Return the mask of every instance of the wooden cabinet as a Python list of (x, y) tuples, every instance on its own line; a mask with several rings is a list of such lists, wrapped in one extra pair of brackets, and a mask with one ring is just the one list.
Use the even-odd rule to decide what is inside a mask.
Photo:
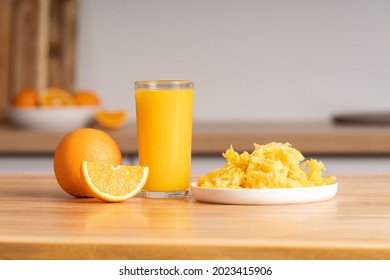
[(25, 88), (33, 88), (38, 90), (48, 87), (60, 87), (70, 91), (73, 90), (75, 75), (77, 16), (77, 0), (0, 0), (0, 40), (1, 44), (0, 53), (0, 120), (6, 117), (6, 110), (12, 96), (17, 92)]

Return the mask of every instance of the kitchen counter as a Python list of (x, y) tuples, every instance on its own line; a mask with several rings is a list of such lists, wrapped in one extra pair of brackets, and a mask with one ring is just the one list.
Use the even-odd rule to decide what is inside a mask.
[(316, 203), (284, 205), (223, 205), (200, 203), (193, 198), (160, 200), (133, 198), (121, 203), (104, 203), (94, 199), (78, 199), (70, 197), (60, 189), (52, 175), (0, 174), (0, 259), (390, 259), (390, 175), (338, 175), (339, 191), (333, 199)]
[[(330, 122), (284, 123), (224, 122), (213, 122), (201, 123), (194, 123), (193, 134), (193, 155), (219, 155), (231, 145), (238, 151), (253, 151), (253, 143), (263, 144), (274, 141), (279, 142), (288, 142), (305, 154), (328, 155), (390, 155), (390, 126), (346, 125), (336, 125)], [(57, 145), (65, 134), (64, 132), (42, 132), (22, 130), (3, 124), (0, 128), (0, 155), (11, 154), (27, 154), (36, 155), (53, 154)], [(137, 155), (137, 139), (135, 123), (131, 123), (122, 129), (114, 131), (107, 131), (116, 140), (124, 155)]]

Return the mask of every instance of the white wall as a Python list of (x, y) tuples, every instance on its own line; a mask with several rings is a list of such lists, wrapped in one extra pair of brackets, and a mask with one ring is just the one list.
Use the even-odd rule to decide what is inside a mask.
[(135, 118), (135, 108), (133, 94), (133, 81), (140, 79), (194, 79), (196, 84), (196, 95), (194, 113), (194, 120), (327, 120), (335, 112), (363, 110), (388, 110), (390, 106), (390, 0), (270, 0), (266, 1), (256, 0), (163, 0), (80, 0), (79, 45), (77, 87), (82, 88), (92, 88), (101, 94), (104, 104), (108, 108), (128, 108), (131, 112), (131, 119)]

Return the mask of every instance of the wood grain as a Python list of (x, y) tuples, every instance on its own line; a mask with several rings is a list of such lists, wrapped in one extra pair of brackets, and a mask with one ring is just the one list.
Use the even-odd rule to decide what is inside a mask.
[(1, 44), (0, 51), (0, 121), (4, 119), (6, 115), (7, 106), (9, 101), (8, 90), (9, 92), (9, 82), (10, 54), (11, 32), (11, 24), (12, 4), (12, 0), (0, 0), (0, 40)]
[(38, 28), (37, 41), (37, 66), (36, 73), (40, 73), (37, 76), (36, 89), (39, 91), (43, 90), (49, 86), (48, 82), (49, 70), (48, 68), (49, 62), (48, 56), (49, 52), (49, 46), (50, 14), (50, 10), (51, 0), (39, 0)]
[[(271, 142), (289, 142), (296, 148), (306, 155), (390, 155), (390, 131), (387, 126), (377, 126), (337, 125), (330, 123), (307, 122), (303, 123), (267, 123), (239, 122), (234, 123), (222, 122), (210, 122), (204, 123), (196, 122), (193, 126), (193, 143), (192, 151), (194, 155), (220, 155), (232, 144), (237, 151), (253, 151), (253, 143), (265, 144)], [(26, 153), (31, 154), (52, 154), (66, 132), (42, 132), (23, 130), (0, 124), (0, 154)], [(137, 136), (135, 123), (132, 123), (120, 130), (106, 132), (114, 137), (120, 147), (123, 154), (128, 155), (137, 154)]]
[(73, 92), (74, 87), (75, 73), (77, 16), (77, 0), (0, 0), (0, 41), (2, 45), (0, 52), (0, 119), (3, 115), (11, 97), (22, 89), (29, 88), (40, 90), (47, 87), (60, 87)]
[(76, 55), (77, 33), (77, 0), (51, 0), (50, 32), (49, 63), (49, 73), (48, 77), (50, 86), (63, 88), (72, 93), (74, 90)]
[(101, 202), (95, 199), (73, 199), (60, 189), (52, 175), (0, 174), (0, 259), (390, 259), (390, 175), (338, 175), (339, 191), (335, 198), (322, 202), (305, 204), (262, 206), (219, 205), (200, 203), (192, 198), (159, 200), (134, 198), (122, 203), (112, 204)]
[(17, 92), (25, 88), (37, 88), (37, 50), (39, 7), (39, 1), (23, 0), (16, 0), (14, 3), (12, 19), (13, 27), (12, 32), (13, 36), (11, 44), (12, 46), (12, 52), (11, 79), (10, 90), (12, 96)]

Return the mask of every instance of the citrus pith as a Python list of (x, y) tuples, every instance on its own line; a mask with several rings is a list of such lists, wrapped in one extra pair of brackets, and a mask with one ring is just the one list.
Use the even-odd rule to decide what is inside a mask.
[(86, 189), (88, 189), (93, 196), (104, 201), (111, 202), (118, 202), (126, 200), (134, 196), (141, 191), (146, 182), (149, 172), (149, 168), (144, 166), (131, 166), (115, 165), (104, 163), (83, 161), (81, 168), (81, 177)]

